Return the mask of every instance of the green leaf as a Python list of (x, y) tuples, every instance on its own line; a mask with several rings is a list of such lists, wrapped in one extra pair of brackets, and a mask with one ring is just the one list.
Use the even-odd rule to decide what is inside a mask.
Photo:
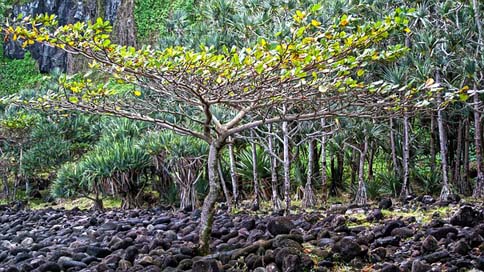
[(69, 97), (68, 99), (70, 103), (77, 104), (79, 101), (77, 97), (73, 96)]
[(311, 8), (312, 9), (310, 9), (312, 13), (314, 13), (318, 12), (321, 8), (322, 7), (321, 3), (316, 3), (318, 4), (314, 4)]

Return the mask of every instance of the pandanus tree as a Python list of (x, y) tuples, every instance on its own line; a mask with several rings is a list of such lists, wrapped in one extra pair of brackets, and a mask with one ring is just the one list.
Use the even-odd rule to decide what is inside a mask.
[(93, 208), (96, 210), (101, 210), (104, 208), (102, 198), (102, 189), (97, 180), (91, 179), (87, 179), (84, 175), (84, 171), (82, 163), (81, 164), (73, 163), (66, 163), (58, 170), (56, 178), (51, 185), (50, 194), (55, 198), (71, 198), (81, 196), (91, 200), (94, 204)]
[(122, 208), (128, 209), (131, 208), (139, 208), (142, 204), (139, 197), (142, 193), (147, 181), (143, 179), (142, 174), (147, 169), (151, 162), (147, 153), (138, 146), (134, 141), (125, 139), (121, 141), (99, 146), (83, 158), (83, 170), (86, 178), (95, 181), (104, 187), (104, 191), (112, 193), (113, 195), (121, 197), (122, 201)]
[[(260, 186), (263, 180), (268, 180), (271, 174), (268, 168), (270, 159), (261, 147), (259, 142), (258, 139), (250, 137), (252, 143), (251, 143), (239, 152), (236, 167), (236, 172), (238, 173), (241, 182), (246, 181), (251, 181), (252, 185), (247, 187), (253, 188), (254, 198), (254, 202), (253, 200), (250, 207), (254, 210), (259, 210), (260, 199), (264, 197), (263, 187)], [(255, 177), (258, 180), (256, 185), (254, 181)], [(259, 143), (257, 146), (255, 143), (255, 141)], [(256, 188), (257, 185), (260, 188)], [(254, 172), (256, 174), (254, 177)], [(251, 133), (253, 135), (255, 134)]]
[(24, 149), (25, 149), (25, 145), (28, 141), (30, 137), (30, 132), (37, 121), (38, 116), (29, 114), (23, 110), (17, 107), (7, 107), (2, 120), (0, 120), (0, 137), (9, 141), (7, 141), (11, 148), (11, 154), (19, 154), (5, 164), (10, 166), (10, 169), (14, 169), (15, 180), (12, 195), (15, 200), (18, 187), (24, 182), (27, 197), (30, 190), (30, 185), (29, 181), (25, 179), (24, 171), (24, 167), (22, 166)]
[(76, 164), (72, 163), (68, 163), (62, 166), (58, 172), (57, 177), (51, 189), (51, 194), (56, 197), (63, 197), (67, 198), (79, 195), (85, 197), (94, 201), (94, 208), (102, 209), (102, 196), (109, 194), (122, 198), (122, 208), (127, 209), (141, 207), (140, 196), (147, 184), (147, 180), (143, 178), (143, 173), (145, 173), (151, 164), (149, 155), (140, 146), (136, 141), (125, 138), (115, 142), (110, 142), (102, 141), (91, 151), (83, 155), (81, 159)]
[(156, 163), (157, 167), (167, 172), (176, 183), (179, 190), (180, 205), (180, 209), (184, 210), (188, 209), (192, 210), (196, 208), (198, 200), (197, 192), (195, 186), (204, 173), (204, 169), (208, 144), (198, 139), (185, 136), (180, 137), (169, 131), (164, 131), (160, 133), (153, 132), (147, 136), (142, 145), (146, 148), (147, 152), (153, 157), (161, 160)]
[[(138, 49), (114, 44), (109, 40), (110, 24), (100, 19), (93, 23), (78, 23), (57, 28), (55, 17), (44, 15), (12, 21), (10, 26), (4, 26), (3, 31), (9, 38), (22, 41), (25, 45), (40, 42), (83, 56), (93, 61), (90, 67), (99, 72), (111, 75), (122, 84), (135, 87), (131, 97), (122, 96), (118, 91), (89, 77), (65, 79), (61, 81), (62, 90), (29, 102), (33, 104), (129, 118), (153, 123), (159, 128), (168, 129), (180, 134), (198, 138), (208, 143), (207, 170), (209, 189), (202, 210), (200, 229), (200, 253), (209, 253), (209, 243), (214, 211), (220, 188), (216, 167), (218, 157), (229, 136), (261, 125), (296, 120), (314, 120), (326, 116), (342, 115), (351, 116), (365, 116), (377, 108), (390, 106), (395, 102), (381, 84), (361, 81), (357, 78), (365, 66), (375, 61), (396, 59), (406, 51), (402, 45), (388, 45), (386, 50), (376, 50), (373, 46), (385, 39), (394, 31), (400, 31), (406, 26), (405, 12), (399, 10), (382, 21), (369, 22), (346, 15), (324, 26), (317, 19), (317, 14), (321, 12), (321, 5), (314, 5), (308, 12), (296, 11), (289, 35), (271, 40), (259, 39), (256, 45), (246, 48), (227, 48), (218, 54), (206, 46), (197, 51), (179, 47), (156, 50), (149, 47)], [(213, 113), (217, 109), (224, 109), (232, 113), (229, 118), (221, 118)], [(279, 114), (272, 110), (283, 105), (290, 106), (294, 111)], [(174, 122), (177, 117), (189, 118), (190, 122)], [(353, 106), (361, 106), (356, 110)]]

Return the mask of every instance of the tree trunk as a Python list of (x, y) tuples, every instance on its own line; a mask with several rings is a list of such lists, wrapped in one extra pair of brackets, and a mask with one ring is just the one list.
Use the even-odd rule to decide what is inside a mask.
[(93, 201), (94, 202), (93, 209), (97, 211), (103, 211), (104, 209), (103, 202), (101, 198), (100, 200), (97, 196)]
[[(480, 114), (479, 112), (480, 102), (477, 91), (473, 96), (474, 108), (474, 139), (475, 143), (476, 165), (477, 175), (475, 187), (473, 191), (473, 197), (478, 198), (484, 197), (484, 177), (482, 161), (482, 150), (481, 133), (482, 129), (480, 121)], [(477, 84), (474, 84), (474, 90), (477, 90)]]
[(322, 203), (325, 204), (327, 200), (328, 196), (327, 183), (327, 178), (326, 167), (327, 169), (326, 162), (326, 135), (324, 131), (325, 129), (325, 118), (321, 118), (322, 135), (321, 142), (321, 172), (322, 192)]
[(278, 184), (277, 171), (277, 160), (274, 156), (275, 153), (273, 143), (273, 138), (271, 134), (272, 132), (272, 125), (271, 123), (268, 127), (269, 136), (268, 137), (268, 146), (270, 158), (271, 168), (271, 182), (272, 196), (271, 194), (272, 205), (273, 211), (276, 212), (281, 210), (281, 203), (280, 199), (278, 195), (277, 184)]
[(357, 184), (358, 168), (359, 164), (358, 163), (358, 150), (357, 152), (354, 148), (351, 153), (351, 159), (350, 163), (351, 171), (351, 186)]
[(217, 160), (217, 165), (219, 176), (220, 183), (221, 183), (225, 198), (226, 198), (227, 208), (228, 206), (228, 211), (230, 211), (232, 206), (232, 202), (226, 186), (220, 161), (220, 159)]
[[(18, 177), (18, 181), (19, 185), (22, 181), (23, 179), (22, 169), (23, 151), (23, 147), (20, 143), (19, 147), (20, 149), (19, 162)], [(25, 196), (28, 204), (30, 197), (30, 189), (29, 182), (27, 179), (25, 182)]]
[(316, 204), (316, 199), (312, 186), (313, 173), (314, 159), (314, 152), (315, 142), (314, 138), (309, 140), (308, 151), (307, 180), (305, 185), (303, 198), (302, 200), (302, 204), (303, 208), (307, 208), (314, 207)]
[(289, 212), (290, 204), (291, 204), (290, 193), (290, 167), (289, 146), (289, 145), (288, 123), (284, 122), (282, 123), (283, 143), (283, 151), (284, 173), (284, 187), (285, 209), (286, 216)]
[(337, 154), (338, 171), (338, 184), (341, 188), (343, 186), (343, 182), (344, 166), (344, 156), (345, 154), (343, 150)]
[(373, 168), (374, 157), (376, 152), (376, 150), (374, 142), (372, 142), (370, 146), (370, 153), (368, 159), (368, 180), (371, 181), (372, 181), (374, 177)]
[[(338, 194), (338, 189), (342, 188), (343, 184), (342, 185), (342, 181), (344, 158), (344, 151), (340, 151), (342, 152), (338, 152), (335, 154), (336, 160), (336, 164), (337, 164), (334, 171), (331, 171), (335, 173), (331, 183), (330, 192), (332, 195), (337, 196)], [(334, 167), (334, 160), (332, 160), (332, 164)]]
[(209, 148), (209, 152), (207, 162), (207, 167), (209, 186), (209, 191), (204, 201), (201, 214), (199, 236), (199, 252), (201, 255), (205, 255), (209, 254), (210, 250), (210, 244), (211, 232), (213, 221), (215, 206), (219, 193), (220, 187), (219, 183), (217, 179), (216, 168), (216, 164), (220, 147), (219, 143), (211, 142)]
[[(475, 141), (477, 172), (477, 176), (476, 183), (475, 187), (473, 191), (473, 197), (478, 198), (484, 197), (484, 177), (482, 161), (482, 130), (480, 116), (479, 112), (481, 103), (477, 90), (478, 86), (476, 81), (474, 81), (473, 89), (476, 91), (473, 98), (474, 106), (474, 119)], [(478, 32), (478, 44), (476, 52), (476, 59), (479, 59), (479, 54), (482, 54), (482, 44), (484, 39), (483, 34), (480, 15), (480, 11), (479, 4), (477, 0), (473, 0), (472, 2), (474, 13), (474, 18), (475, 22)]]
[(360, 150), (359, 168), (358, 177), (358, 190), (356, 194), (355, 201), (356, 205), (362, 206), (367, 204), (367, 198), (366, 185), (364, 181), (364, 167), (367, 151), (368, 153), (368, 136), (366, 131), (364, 131), (365, 137), (364, 139), (363, 150)]
[(178, 186), (180, 193), (179, 191), (180, 197), (180, 210), (185, 210), (189, 208), (192, 209), (194, 205), (194, 203), (192, 203), (192, 199), (191, 194), (192, 194), (190, 185), (183, 184), (179, 182), (178, 181)]
[(137, 192), (131, 193), (132, 192), (127, 192), (122, 199), (122, 202), (121, 209), (129, 209), (140, 208), (141, 206), (137, 198)]
[[(445, 132), (444, 123), (443, 110), (441, 106), (442, 102), (442, 98), (440, 93), (438, 93), (437, 96), (438, 109), (437, 114), (437, 122), (439, 135), (440, 149), (441, 158), (442, 176), (442, 188), (440, 196), (440, 201), (447, 201), (448, 197), (450, 193), (448, 182), (448, 174), (447, 151), (446, 136)], [(436, 76), (436, 82), (439, 83), (440, 76), (438, 73)]]
[(336, 181), (336, 173), (335, 156), (334, 152), (333, 151), (330, 157), (330, 161), (331, 179), (332, 180), (330, 188), (330, 193), (333, 194), (334, 194), (333, 192)]
[(459, 118), (458, 123), (457, 139), (455, 156), (454, 157), (454, 167), (452, 177), (452, 184), (456, 185), (456, 187), (459, 187), (461, 183), (461, 164), (462, 152), (463, 134), (463, 130), (464, 128), (462, 119)]
[(391, 153), (393, 166), (395, 175), (398, 177), (400, 177), (400, 169), (398, 165), (396, 149), (396, 145), (395, 141), (394, 130), (393, 118), (390, 118), (390, 137)]
[(232, 137), (228, 137), (228, 148), (229, 156), (230, 172), (232, 185), (233, 199), (233, 203), (236, 208), (239, 199), (238, 194), (238, 183), (236, 171), (234, 154), (233, 149), (233, 144)]
[(252, 140), (251, 144), (252, 154), (252, 166), (253, 178), (254, 194), (255, 196), (252, 208), (255, 211), (259, 210), (259, 183), (258, 179), (257, 158), (257, 152), (256, 145), (254, 141), (255, 137), (253, 129), (252, 131), (251, 129), (250, 133)]
[(404, 113), (403, 124), (404, 129), (403, 142), (403, 157), (402, 155), (403, 160), (402, 165), (403, 163), (403, 182), (401, 191), (400, 196), (401, 199), (404, 200), (406, 199), (410, 191), (409, 186), (410, 188), (409, 181), (409, 150), (410, 146), (409, 139), (409, 114), (406, 109)]
[(6, 200), (8, 201), (10, 196), (10, 193), (8, 181), (8, 170), (6, 169), (4, 169), (5, 173), (3, 175), (2, 173), (3, 189), (3, 193)]
[(464, 195), (470, 195), (471, 189), (471, 187), (469, 181), (469, 174), (470, 168), (469, 163), (469, 159), (470, 137), (470, 122), (468, 117), (467, 116), (464, 122), (464, 144), (463, 165), (463, 175), (461, 179), (461, 183), (459, 187), (459, 192)]
[(436, 139), (435, 132), (435, 119), (434, 114), (432, 111), (430, 116), (431, 120), (430, 129), (430, 167), (431, 173), (434, 173), (435, 171), (436, 158), (436, 154), (435, 141), (436, 143), (435, 137)]

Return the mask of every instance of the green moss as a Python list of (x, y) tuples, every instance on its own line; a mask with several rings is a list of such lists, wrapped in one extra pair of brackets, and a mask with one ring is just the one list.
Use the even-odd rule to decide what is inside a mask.
[(3, 57), (0, 57), (0, 96), (2, 96), (14, 94), (23, 89), (33, 88), (41, 79), (41, 75), (37, 68), (37, 64), (35, 60), (31, 58), (29, 53), (26, 54), (24, 59), (10, 59), (3, 56), (3, 44), (0, 44), (0, 55)]
[(448, 207), (434, 207), (430, 209), (426, 210), (420, 209), (405, 211), (400, 210), (392, 211), (386, 210), (382, 210), (382, 214), (386, 217), (392, 218), (396, 218), (400, 217), (405, 218), (415, 217), (416, 221), (420, 223), (425, 224), (429, 223), (433, 219), (434, 214), (438, 214), (442, 218), (446, 218), (450, 217), (453, 210), (452, 208), (447, 206)]
[(145, 43), (154, 44), (158, 39), (162, 35), (166, 32), (166, 18), (170, 16), (173, 11), (177, 10), (181, 10), (189, 12), (193, 8), (194, 0), (176, 0), (172, 1), (162, 0), (136, 0), (135, 3), (134, 15), (137, 29), (138, 41)]
[[(58, 209), (63, 208), (67, 210), (71, 210), (77, 207), (82, 210), (87, 210), (93, 208), (93, 201), (89, 199), (83, 197), (71, 200), (63, 200), (63, 201), (53, 205), (49, 203), (44, 202), (41, 200), (36, 199), (29, 202), (29, 207), (33, 210), (37, 210), (41, 209), (50, 208)], [(111, 198), (112, 197), (103, 199), (104, 208), (109, 209), (117, 209), (121, 207), (121, 199)]]

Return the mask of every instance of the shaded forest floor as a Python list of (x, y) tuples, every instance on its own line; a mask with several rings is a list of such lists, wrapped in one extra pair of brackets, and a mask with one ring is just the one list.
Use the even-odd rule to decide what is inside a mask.
[[(427, 197), (421, 197), (404, 204), (394, 204), (388, 198), (365, 208), (333, 203), (326, 209), (300, 210), (296, 206), (289, 217), (267, 212), (247, 212), (242, 208), (231, 214), (220, 208), (215, 217), (212, 238), (212, 255), (204, 257), (197, 256), (196, 244), (198, 240), (199, 211), (183, 212), (155, 209), (132, 210), (126, 211), (113, 209), (102, 212), (80, 209), (69, 205), (79, 205), (82, 200), (63, 206), (70, 209), (53, 207), (34, 210), (18, 210), (5, 206), (0, 206), (0, 271), (226, 271), (387, 271), (479, 271), (484, 269), (484, 209), (482, 203), (463, 200), (453, 204), (439, 205)], [(109, 205), (116, 206), (118, 202), (114, 201)]]

